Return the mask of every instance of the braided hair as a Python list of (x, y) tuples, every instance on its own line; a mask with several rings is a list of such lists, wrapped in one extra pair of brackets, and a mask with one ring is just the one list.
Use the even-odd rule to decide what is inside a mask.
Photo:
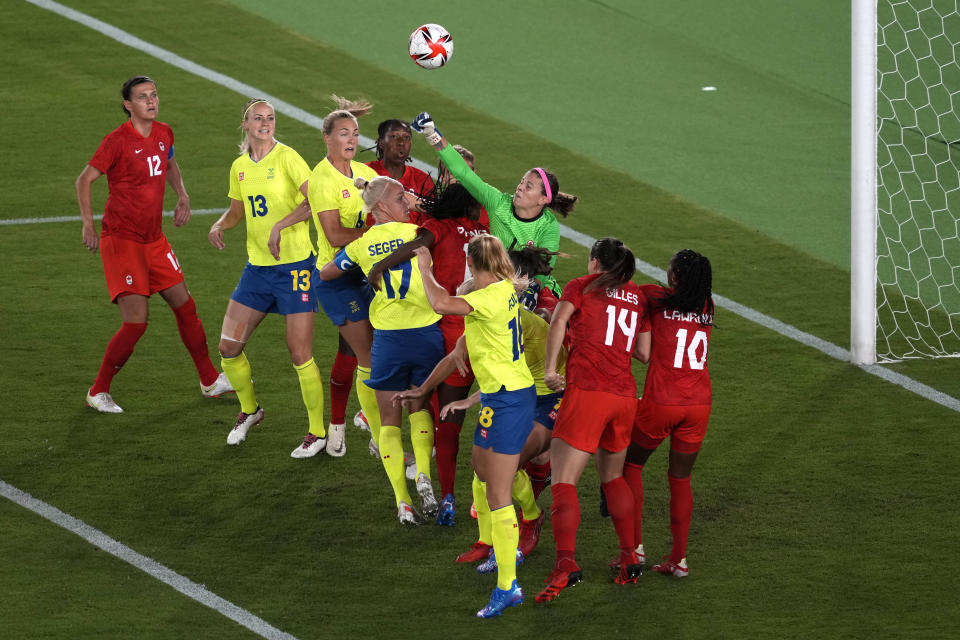
[(706, 257), (692, 250), (684, 249), (675, 254), (671, 259), (668, 274), (670, 289), (663, 297), (653, 301), (656, 308), (668, 308), (684, 313), (698, 314), (700, 323), (705, 326), (713, 326), (714, 303), (712, 299), (712, 270), (710, 262)]
[(480, 216), (481, 206), (461, 183), (452, 183), (441, 189), (436, 187), (432, 192), (421, 196), (421, 207), (428, 214), (438, 220), (462, 217), (467, 217), (476, 221)]

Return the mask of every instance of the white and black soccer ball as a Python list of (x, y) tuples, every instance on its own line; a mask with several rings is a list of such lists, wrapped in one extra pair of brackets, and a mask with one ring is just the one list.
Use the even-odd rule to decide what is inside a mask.
[(436, 69), (445, 65), (452, 56), (454, 48), (452, 36), (444, 27), (436, 24), (424, 24), (416, 29), (410, 36), (408, 50), (410, 56), (416, 64), (425, 69)]

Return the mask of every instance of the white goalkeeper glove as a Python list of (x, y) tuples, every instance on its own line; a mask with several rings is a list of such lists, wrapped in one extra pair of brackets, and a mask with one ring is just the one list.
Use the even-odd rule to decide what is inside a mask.
[(416, 131), (422, 134), (430, 145), (435, 146), (439, 143), (442, 138), (441, 132), (437, 130), (431, 116), (428, 112), (422, 112), (415, 117), (411, 123), (411, 128)]

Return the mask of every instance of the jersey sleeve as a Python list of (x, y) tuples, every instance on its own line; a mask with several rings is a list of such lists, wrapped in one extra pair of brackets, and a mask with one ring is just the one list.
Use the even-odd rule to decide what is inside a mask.
[(304, 198), (300, 188), (303, 183), (307, 181), (310, 175), (310, 168), (300, 155), (300, 154), (291, 148), (284, 156), (284, 170), (285, 174), (298, 194), (296, 201), (297, 205), (301, 204)]
[(448, 144), (445, 148), (438, 152), (438, 155), (453, 177), (463, 184), (467, 191), (490, 212), (496, 211), (499, 200), (503, 200), (504, 194), (494, 187), (484, 182), (467, 164), (453, 146)]
[(88, 164), (105, 175), (114, 165), (118, 159), (120, 148), (113, 135), (108, 135), (103, 139), (94, 155), (91, 159)]
[(473, 310), (469, 315), (473, 316), (479, 319), (487, 319), (491, 317), (490, 298), (488, 287), (480, 290), (473, 291), (461, 297), (469, 303)]
[(236, 169), (236, 163), (231, 165), (229, 173), (229, 185), (228, 198), (243, 202), (242, 194), (240, 188), (240, 184), (237, 170)]
[(337, 187), (328, 180), (320, 179), (312, 175), (308, 185), (308, 196), (311, 209), (314, 214), (324, 211), (333, 210), (339, 211), (340, 207), (340, 202), (337, 196)]
[(569, 282), (563, 290), (560, 300), (571, 303), (576, 308), (580, 308), (582, 300), (583, 279), (578, 278)]

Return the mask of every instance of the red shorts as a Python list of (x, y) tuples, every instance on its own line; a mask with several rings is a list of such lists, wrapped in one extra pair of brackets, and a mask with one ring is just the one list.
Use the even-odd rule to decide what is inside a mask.
[(565, 390), (561, 407), (553, 431), (553, 437), (561, 439), (574, 448), (593, 454), (599, 447), (611, 452), (618, 452), (628, 447), (636, 409), (637, 398), (618, 395), (602, 391), (592, 391), (582, 390), (574, 386), (568, 386)]
[(631, 438), (632, 442), (646, 449), (656, 449), (664, 439), (671, 436), (671, 448), (680, 453), (694, 453), (699, 450), (706, 433), (712, 405), (663, 405), (641, 398), (638, 404), (633, 432)]
[[(445, 315), (440, 318), (438, 325), (442, 332), (444, 341), (445, 353), (448, 354), (453, 351), (458, 340), (463, 335), (464, 329), (464, 321), (462, 317)], [(466, 376), (460, 374), (459, 370), (456, 370), (444, 381), (447, 385), (459, 387), (469, 387), (473, 384), (475, 377), (471, 369)], [(467, 364), (469, 368), (469, 360)]]
[(162, 235), (158, 240), (145, 244), (113, 236), (101, 237), (100, 253), (111, 301), (115, 302), (121, 295), (130, 294), (149, 296), (156, 292), (165, 290), (184, 281), (180, 266), (166, 238)]

